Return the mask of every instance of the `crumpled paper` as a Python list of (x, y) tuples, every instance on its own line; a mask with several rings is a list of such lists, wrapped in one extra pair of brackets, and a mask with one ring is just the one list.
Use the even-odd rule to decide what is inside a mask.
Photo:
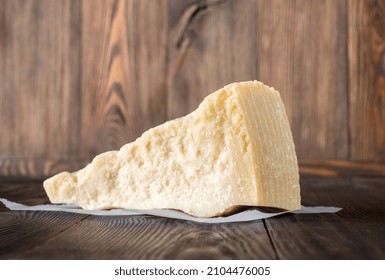
[(197, 222), (200, 223), (227, 223), (251, 221), (270, 218), (289, 213), (296, 214), (308, 214), (331, 213), (335, 213), (341, 210), (343, 208), (333, 207), (327, 207), (323, 206), (311, 207), (301, 206), (301, 210), (268, 213), (264, 212), (259, 209), (252, 208), (226, 217), (204, 218), (198, 218), (176, 210), (168, 210), (164, 209), (160, 210), (113, 209), (109, 210), (85, 210), (75, 205), (67, 204), (50, 204), (29, 206), (13, 202), (3, 198), (0, 198), (0, 200), (8, 209), (18, 211), (53, 211), (66, 212), (90, 215), (105, 216), (122, 216), (143, 215), (147, 215), (177, 219)]

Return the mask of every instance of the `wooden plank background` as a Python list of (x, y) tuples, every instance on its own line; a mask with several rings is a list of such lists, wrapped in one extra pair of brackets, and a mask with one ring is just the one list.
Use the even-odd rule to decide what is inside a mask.
[(118, 148), (124, 144), (134, 140), (146, 130), (167, 120), (184, 115), (194, 110), (206, 95), (227, 84), (236, 81), (257, 79), (279, 90), (286, 107), (292, 129), (299, 159), (367, 161), (385, 162), (385, 1), (333, 0), (318, 1), (314, 0), (204, 0), (200, 1), (160, 0), (95, 1), (89, 0), (0, 0), (0, 176), (46, 176), (61, 170), (73, 170), (82, 166), (100, 152)]

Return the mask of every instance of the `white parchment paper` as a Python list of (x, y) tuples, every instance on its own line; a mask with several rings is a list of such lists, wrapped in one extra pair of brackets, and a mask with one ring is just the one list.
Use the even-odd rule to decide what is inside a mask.
[(343, 208), (333, 207), (327, 207), (323, 206), (311, 207), (301, 206), (301, 210), (269, 213), (263, 212), (256, 209), (249, 209), (226, 217), (206, 218), (200, 218), (194, 217), (179, 211), (171, 210), (143, 210), (129, 209), (131, 210), (123, 209), (101, 210), (84, 210), (75, 205), (63, 204), (56, 205), (52, 204), (29, 206), (13, 202), (3, 198), (0, 198), (0, 200), (8, 209), (16, 211), (53, 211), (66, 212), (90, 215), (107, 216), (121, 216), (144, 215), (149, 215), (170, 218), (191, 221), (202, 223), (226, 223), (251, 221), (270, 218), (284, 214), (290, 213), (295, 214), (308, 214), (331, 213), (335, 213), (341, 210)]

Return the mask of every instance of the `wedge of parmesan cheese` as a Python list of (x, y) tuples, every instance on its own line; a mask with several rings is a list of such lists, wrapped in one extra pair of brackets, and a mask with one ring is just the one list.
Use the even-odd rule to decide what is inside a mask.
[(230, 213), (240, 206), (264, 206), (292, 210), (300, 208), (300, 194), (298, 166), (293, 140), (287, 116), (279, 92), (256, 81), (231, 84), (207, 96), (196, 111), (184, 117), (170, 121), (147, 131), (134, 142), (125, 145), (118, 151), (105, 152), (95, 157), (92, 162), (83, 169), (73, 173), (63, 172), (44, 181), (44, 188), (52, 203), (74, 203), (85, 209), (109, 209), (116, 208), (139, 209), (176, 209), (198, 217), (211, 217)]

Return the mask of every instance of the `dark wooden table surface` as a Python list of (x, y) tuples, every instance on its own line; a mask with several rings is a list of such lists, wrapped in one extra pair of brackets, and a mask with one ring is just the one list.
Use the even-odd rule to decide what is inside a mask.
[[(103, 217), (56, 212), (9, 211), (1, 204), (0, 209), (0, 259), (385, 259), (385, 178), (382, 165), (372, 166), (360, 168), (355, 165), (342, 166), (334, 165), (323, 166), (312, 163), (304, 163), (301, 167), (302, 172), (301, 182), (302, 204), (309, 206), (321, 205), (342, 207), (343, 210), (335, 214), (313, 214), (299, 215), (289, 214), (266, 220), (236, 223), (211, 225), (149, 216), (119, 217)], [(29, 205), (48, 203), (41, 181), (18, 181), (1, 180), (0, 185), (0, 197)]]

